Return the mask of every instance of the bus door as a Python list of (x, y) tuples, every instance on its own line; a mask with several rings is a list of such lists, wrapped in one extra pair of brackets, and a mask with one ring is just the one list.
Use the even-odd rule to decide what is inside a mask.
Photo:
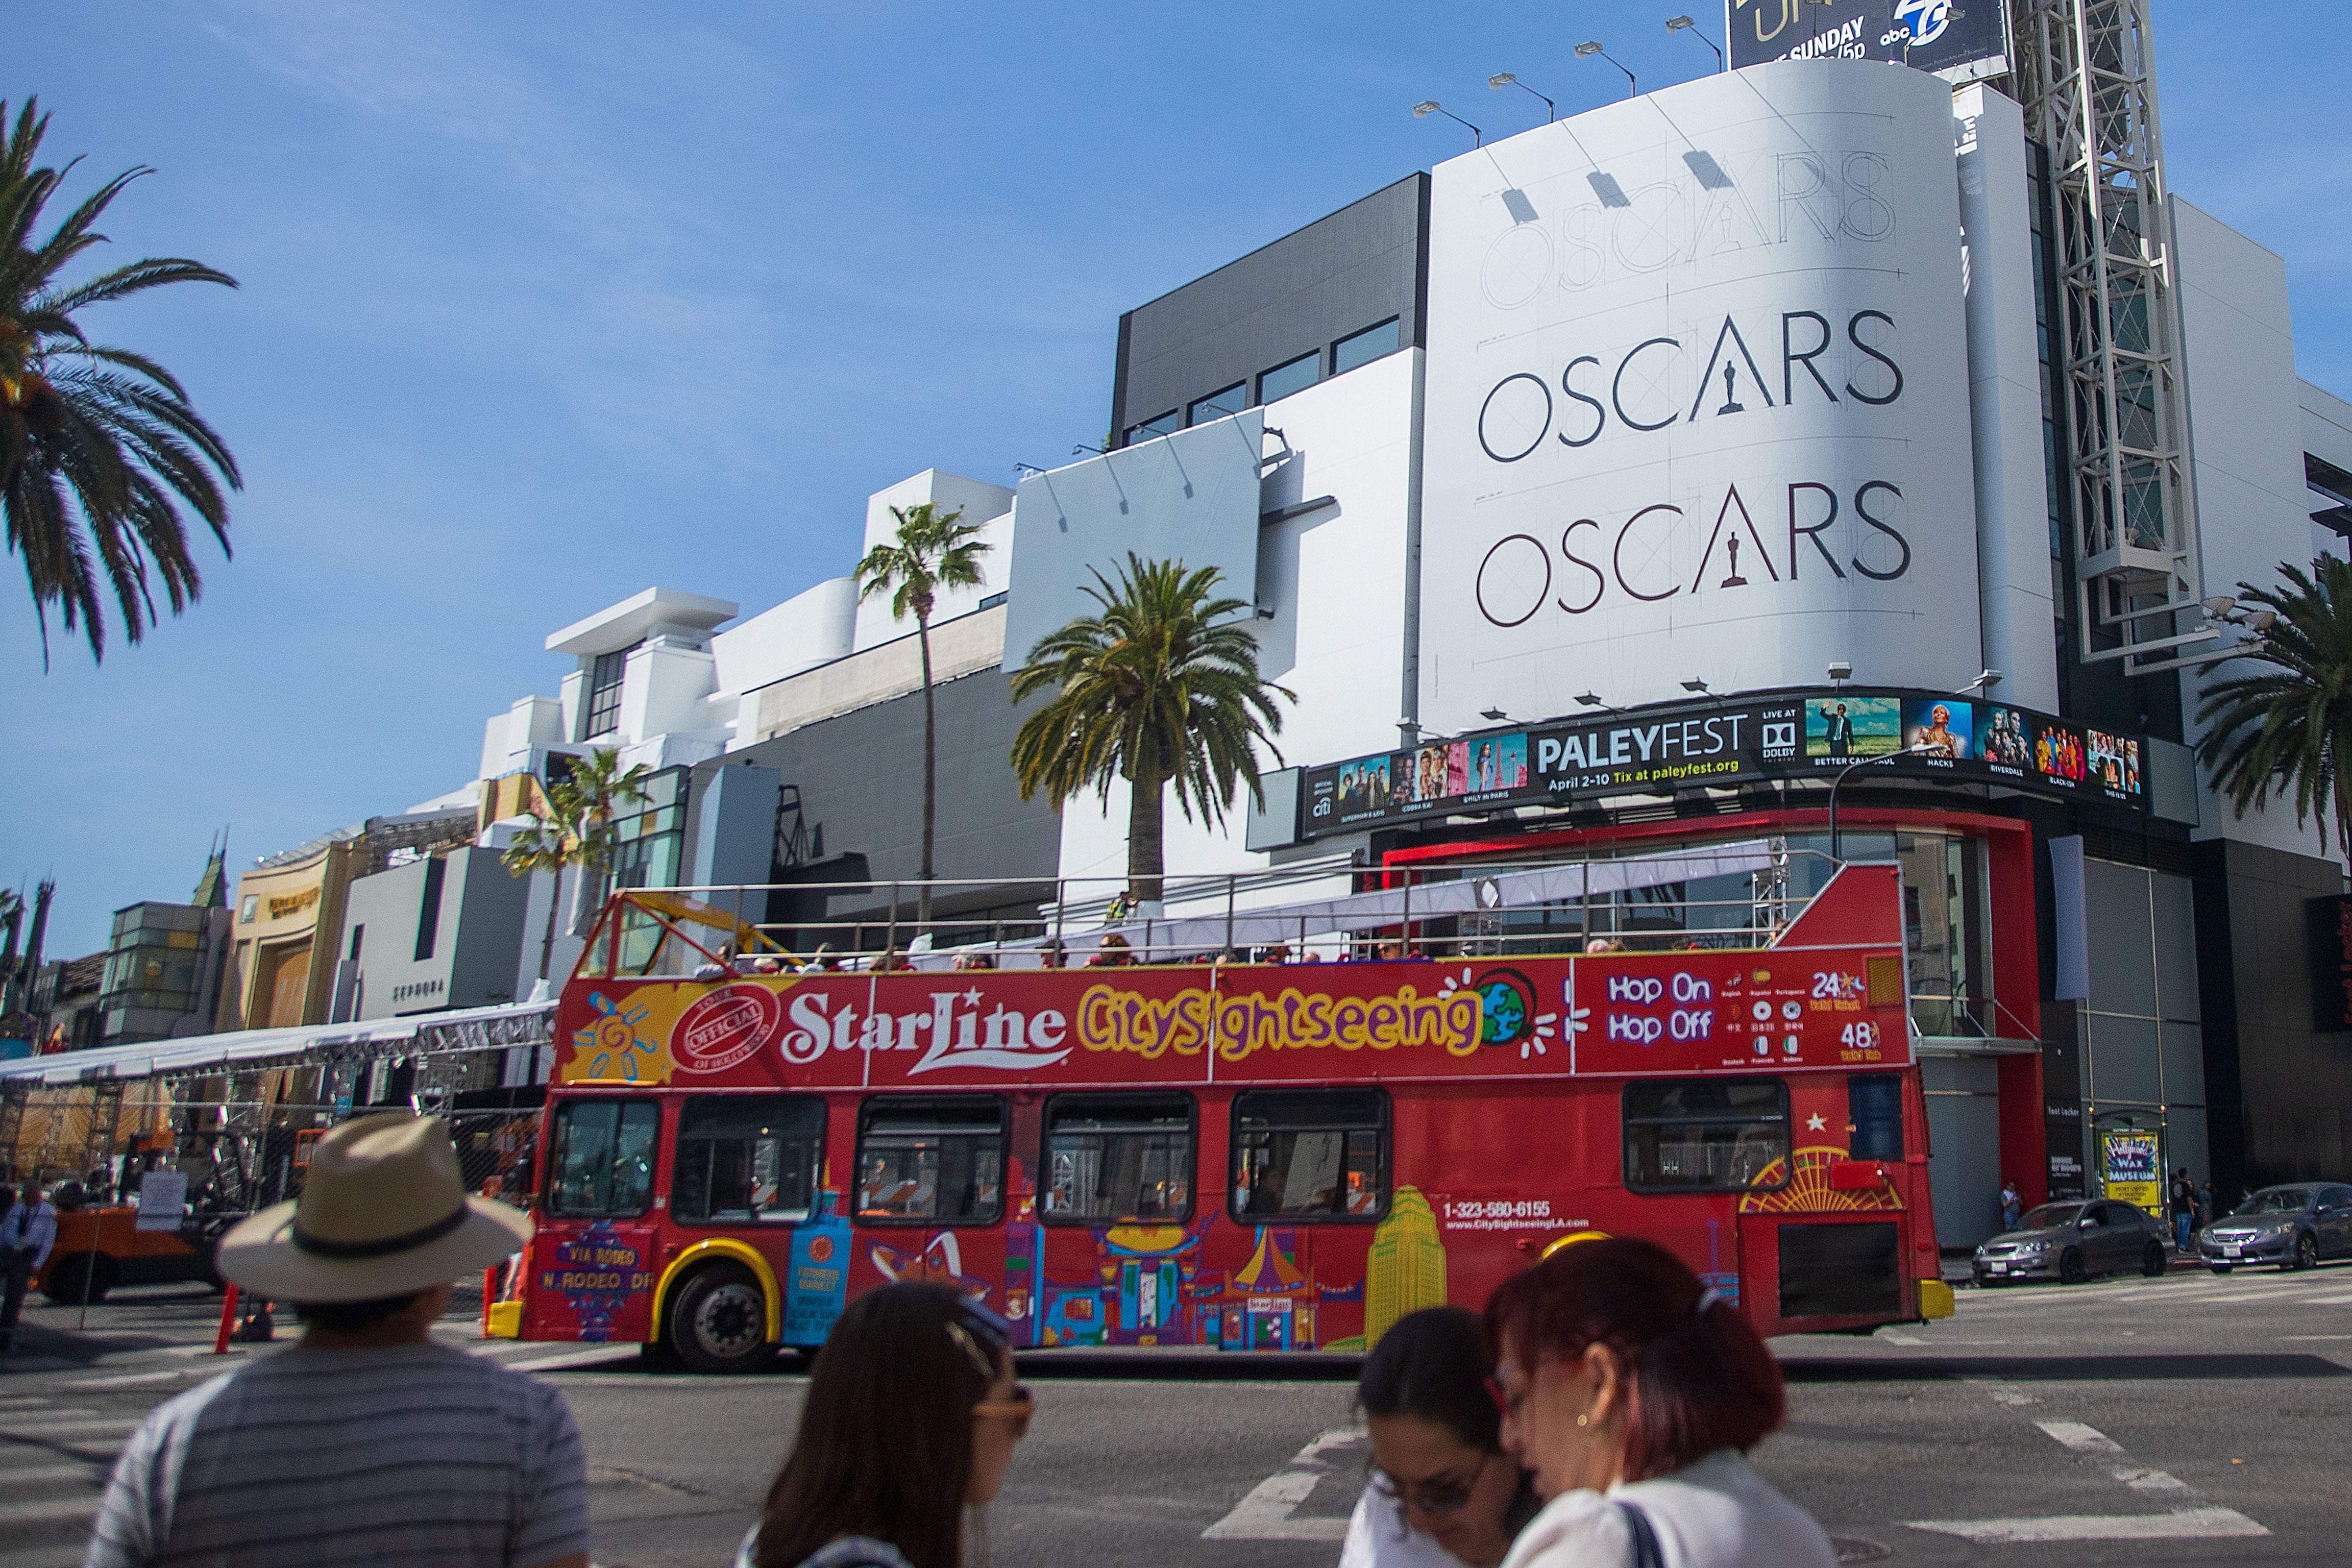
[(653, 1191), (661, 1110), (655, 1099), (597, 1096), (563, 1098), (552, 1109), (544, 1198), (531, 1246), (523, 1338), (536, 1340), (645, 1342), (651, 1337), (653, 1292), (658, 1271)]

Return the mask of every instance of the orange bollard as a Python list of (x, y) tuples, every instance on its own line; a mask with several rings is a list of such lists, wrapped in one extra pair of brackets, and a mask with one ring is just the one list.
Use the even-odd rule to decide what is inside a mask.
[(229, 1282), (225, 1291), (224, 1305), (213, 1352), (216, 1355), (226, 1353), (235, 1322), (240, 1288), (234, 1282)]

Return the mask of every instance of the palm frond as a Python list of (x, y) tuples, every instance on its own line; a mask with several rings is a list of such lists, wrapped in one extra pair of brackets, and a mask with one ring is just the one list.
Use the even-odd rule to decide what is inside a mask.
[(2352, 735), (2352, 565), (2334, 556), (2320, 556), (2310, 573), (2285, 562), (2279, 566), (2284, 589), (2240, 583), (2240, 601), (2274, 613), (2277, 618), (2248, 656), (2268, 668), (2209, 683), (2196, 716), (2206, 732), (2197, 750), (2215, 786), (2239, 816), (2264, 808), (2273, 797), (2293, 802), (2298, 827), (2315, 819), (2324, 835), (2333, 816), (2337, 847), (2352, 854), (2352, 777), (2340, 749)]
[(203, 580), (192, 556), (181, 508), (193, 510), (227, 552), (228, 491), (242, 488), (242, 476), (224, 439), (190, 405), (185, 389), (159, 362), (131, 350), (92, 342), (76, 312), (176, 282), (236, 283), (226, 273), (184, 258), (147, 258), (68, 284), (58, 281), (68, 265), (107, 239), (94, 226), (117, 197), (149, 169), (132, 168), (103, 183), (36, 241), (44, 213), (76, 164), (41, 168), (37, 158), (49, 121), (28, 99), (9, 125), (6, 102), (0, 105), (0, 503), (9, 552), (22, 557), (47, 662), (47, 609), (58, 608), (68, 632), (81, 629), (94, 658), (102, 660), (108, 636), (99, 582), (102, 577), (129, 641), (138, 643), (163, 608), (177, 616), (200, 596)]

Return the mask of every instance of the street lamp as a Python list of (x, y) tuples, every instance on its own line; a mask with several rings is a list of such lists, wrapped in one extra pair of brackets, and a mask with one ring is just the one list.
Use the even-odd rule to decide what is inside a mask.
[(1629, 98), (1637, 95), (1638, 84), (1633, 73), (1612, 57), (1608, 56), (1602, 44), (1598, 41), (1589, 41), (1574, 46), (1574, 54), (1579, 58), (1590, 58), (1597, 55), (1628, 76), (1629, 83)]
[(1929, 754), (1942, 749), (1932, 745), (1916, 745), (1898, 751), (1860, 760), (1843, 768), (1832, 783), (1829, 802), (1829, 823), (1832, 860), (1842, 865), (1842, 846), (1838, 811), (1839, 793), (1847, 778), (1858, 769), (1903, 757)]
[(1686, 30), (1691, 31), (1715, 53), (1718, 62), (1718, 73), (1725, 71), (1727, 65), (1722, 50), (1712, 43), (1704, 32), (1699, 30), (1693, 17), (1685, 15), (1669, 18), (1664, 25), (1670, 33)]
[(1498, 90), (1507, 86), (1516, 86), (1546, 102), (1548, 110), (1548, 123), (1556, 121), (1556, 105), (1553, 100), (1517, 79), (1514, 73), (1504, 72), (1495, 74), (1488, 79), (1490, 89)]
[(1416, 118), (1425, 118), (1433, 113), (1439, 114), (1474, 131), (1474, 147), (1483, 145), (1483, 133), (1478, 127), (1443, 109), (1436, 100), (1425, 100), (1413, 106), (1412, 112)]

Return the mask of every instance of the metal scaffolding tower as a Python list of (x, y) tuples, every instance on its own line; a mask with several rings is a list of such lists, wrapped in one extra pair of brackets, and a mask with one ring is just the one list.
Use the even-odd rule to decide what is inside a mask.
[(2014, 0), (2015, 83), (2025, 102), (2027, 124), (2049, 149), (2062, 294), (2063, 388), (2066, 407), (2077, 584), (2082, 601), (2084, 662), (2125, 659), (2134, 674), (2170, 667), (2190, 645), (2212, 641), (2218, 634), (2203, 625), (2196, 516), (2188, 465), (2188, 418), (2179, 365), (2176, 264), (2164, 177), (2147, 0)]

